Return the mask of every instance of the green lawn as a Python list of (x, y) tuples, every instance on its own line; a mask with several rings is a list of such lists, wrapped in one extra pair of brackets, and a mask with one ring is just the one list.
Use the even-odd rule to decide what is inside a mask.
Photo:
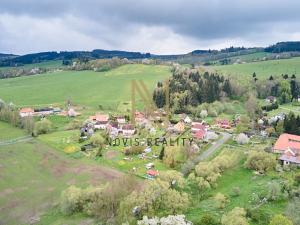
[(131, 97), (131, 80), (143, 80), (148, 87), (149, 90), (153, 90), (157, 81), (166, 79), (171, 74), (168, 66), (146, 65), (135, 64), (133, 65), (125, 65), (107, 72), (79, 71), (65, 71), (47, 74), (0, 80), (0, 98), (8, 102), (12, 102), (19, 106), (24, 106), (28, 105), (32, 106), (39, 105), (52, 104), (63, 105), (69, 99), (76, 104), (97, 108), (101, 105), (107, 108), (116, 109), (120, 102), (130, 101)]
[(258, 79), (266, 79), (270, 77), (270, 75), (277, 76), (281, 76), (281, 74), (288, 74), (290, 75), (299, 73), (300, 65), (300, 57), (296, 57), (296, 58), (276, 60), (272, 60), (260, 62), (247, 63), (243, 64), (239, 64), (219, 66), (215, 66), (209, 67), (220, 73), (230, 76), (234, 78), (238, 79), (244, 83), (252, 79), (252, 75), (255, 71)]
[[(23, 224), (28, 224), (31, 219), (41, 216), (58, 203), (61, 191), (71, 185), (75, 185), (85, 187), (91, 185), (98, 185), (114, 178), (119, 177), (121, 173), (109, 168), (103, 166), (93, 161), (84, 159), (73, 159), (65, 154), (55, 150), (48, 146), (35, 140), (29, 143), (23, 143), (0, 147), (0, 204), (1, 208), (0, 213), (0, 221), (4, 224), (16, 225)], [(72, 221), (72, 217), (68, 219), (56, 212), (55, 216), (51, 216), (51, 221), (48, 216), (44, 219), (47, 221), (40, 224), (67, 224), (59, 221)], [(81, 221), (87, 219), (83, 216), (78, 216), (73, 218), (74, 222), (69, 224), (80, 224)]]
[(0, 121), (0, 142), (3, 141), (13, 139), (24, 136), (26, 136), (26, 134), (23, 130), (16, 128), (12, 127), (10, 124), (6, 123)]
[[(246, 169), (243, 165), (245, 160), (245, 156), (241, 158), (241, 159), (238, 165), (231, 169), (226, 170), (218, 180), (217, 183), (217, 187), (207, 191), (206, 196), (203, 200), (198, 201), (194, 201), (193, 207), (188, 211), (187, 216), (190, 220), (196, 220), (203, 215), (207, 213), (211, 214), (220, 219), (223, 214), (231, 210), (235, 207), (250, 208), (255, 206), (255, 204), (251, 203), (253, 198), (254, 194), (266, 193), (268, 189), (268, 183), (274, 180), (280, 179), (278, 173), (270, 173), (264, 176), (258, 176), (253, 173), (253, 171)], [(265, 214), (270, 215), (278, 214), (283, 212), (287, 203), (286, 201), (276, 201), (272, 202), (269, 202), (260, 207), (260, 208)], [(230, 201), (226, 205), (225, 209), (220, 209), (216, 207), (215, 202), (213, 198), (217, 193), (221, 193), (228, 197)], [(233, 196), (233, 190), (237, 186), (240, 190), (240, 196)], [(243, 151), (246, 149), (241, 149), (238, 147), (231, 150), (232, 151)], [(252, 220), (250, 224), (258, 224)], [(220, 151), (223, 152), (224, 150)]]

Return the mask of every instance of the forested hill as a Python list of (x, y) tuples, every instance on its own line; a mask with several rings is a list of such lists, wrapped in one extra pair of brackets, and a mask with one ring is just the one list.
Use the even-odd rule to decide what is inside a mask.
[(113, 50), (113, 51), (97, 49), (92, 51), (73, 51), (67, 52), (69, 51), (59, 52), (45, 52), (29, 54), (21, 56), (11, 57), (6, 57), (2, 59), (0, 54), (0, 66), (16, 66), (25, 64), (29, 64), (52, 60), (61, 60), (84, 59), (98, 59), (118, 57), (120, 58), (135, 59), (150, 58), (150, 53), (131, 52), (123, 51), (117, 51)]
[(296, 51), (300, 51), (300, 41), (295, 41), (291, 42), (280, 42), (274, 45), (268, 46), (270, 47), (265, 48), (265, 52), (277, 53), (286, 52)]

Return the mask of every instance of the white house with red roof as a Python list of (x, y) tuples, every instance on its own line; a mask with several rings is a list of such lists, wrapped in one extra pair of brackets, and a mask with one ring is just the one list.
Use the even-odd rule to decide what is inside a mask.
[(296, 164), (300, 167), (300, 136), (285, 133), (280, 135), (280, 136), (277, 140), (273, 148), (273, 152), (276, 153), (281, 154), (280, 160), (286, 165), (291, 164)]
[(122, 132), (125, 137), (129, 137), (134, 135), (135, 131), (135, 129), (133, 125), (131, 124), (126, 124), (122, 126)]
[(90, 116), (89, 120), (93, 122), (94, 124), (95, 129), (106, 129), (106, 127), (109, 121), (109, 115), (107, 114), (97, 114), (93, 116)]
[(21, 110), (20, 108), (19, 115), (22, 117), (26, 117), (35, 115), (34, 114), (34, 109), (30, 108), (22, 108)]

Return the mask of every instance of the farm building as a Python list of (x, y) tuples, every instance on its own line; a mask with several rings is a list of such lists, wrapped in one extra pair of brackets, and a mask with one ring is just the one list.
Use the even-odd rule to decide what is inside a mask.
[(296, 164), (300, 166), (300, 136), (296, 135), (293, 135), (285, 133), (280, 135), (280, 136), (277, 140), (273, 148), (273, 152), (276, 153), (281, 154), (280, 160), (282, 161), (284, 165), (292, 164)]

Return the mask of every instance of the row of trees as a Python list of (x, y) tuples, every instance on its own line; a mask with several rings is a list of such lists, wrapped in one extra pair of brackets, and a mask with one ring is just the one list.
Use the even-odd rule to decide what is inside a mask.
[(33, 117), (27, 117), (21, 118), (19, 114), (19, 112), (16, 106), (12, 103), (7, 104), (2, 100), (0, 98), (0, 121), (4, 122), (9, 123), (13, 126), (18, 127), (22, 129), (25, 129), (27, 133), (33, 135), (33, 136), (50, 132), (51, 128), (52, 128), (52, 124), (49, 120), (45, 119), (45, 118), (41, 120), (36, 122)]

